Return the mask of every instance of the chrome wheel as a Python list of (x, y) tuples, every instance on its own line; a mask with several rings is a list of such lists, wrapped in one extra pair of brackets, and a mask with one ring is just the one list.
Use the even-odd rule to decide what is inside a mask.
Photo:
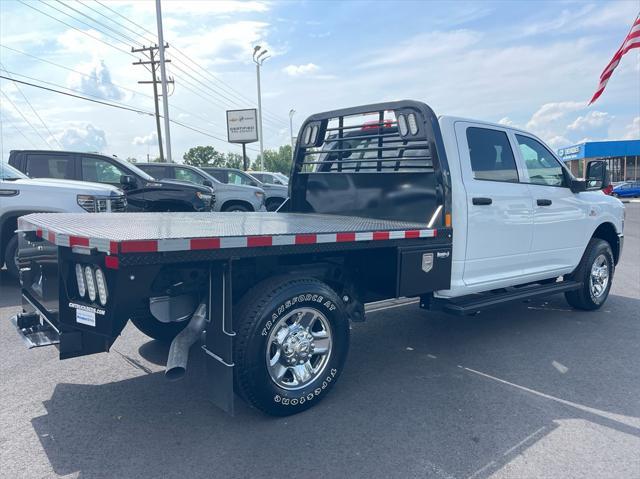
[(600, 254), (592, 264), (590, 276), (590, 291), (593, 298), (596, 299), (600, 298), (606, 290), (609, 282), (609, 266), (606, 258), (604, 254)]
[(266, 356), (267, 369), (273, 382), (283, 389), (292, 390), (304, 388), (322, 374), (330, 359), (332, 348), (332, 335), (330, 323), (324, 314), (314, 308), (300, 308), (292, 311), (282, 318), (273, 326), (267, 343)]

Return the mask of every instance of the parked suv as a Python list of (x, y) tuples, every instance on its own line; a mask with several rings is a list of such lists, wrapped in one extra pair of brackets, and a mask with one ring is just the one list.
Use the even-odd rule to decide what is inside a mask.
[(3, 163), (0, 167), (0, 268), (4, 263), (11, 275), (17, 278), (18, 274), (16, 259), (18, 244), (18, 237), (15, 233), (17, 229), (17, 217), (34, 212), (122, 212), (127, 209), (127, 202), (123, 192), (112, 186), (67, 180), (45, 179), (31, 179), (21, 172)]
[(214, 211), (233, 212), (258, 211), (264, 211), (265, 190), (254, 186), (228, 185), (223, 183), (202, 169), (190, 165), (161, 163), (145, 163), (137, 165), (156, 179), (171, 179), (201, 185), (213, 186), (215, 195)]
[(253, 175), (234, 168), (202, 167), (201, 169), (225, 184), (229, 184), (258, 187), (264, 190), (265, 194), (265, 206), (268, 211), (275, 211), (284, 202), (288, 195), (288, 187), (281, 184), (264, 183)]
[(213, 192), (211, 188), (203, 185), (195, 185), (172, 181), (158, 181), (133, 164), (114, 157), (96, 154), (59, 151), (27, 150), (15, 150), (10, 153), (9, 164), (33, 178), (52, 178), (71, 179), (108, 184), (121, 188), (126, 194), (130, 211), (176, 211), (180, 212), (195, 211), (211, 211), (213, 204)]

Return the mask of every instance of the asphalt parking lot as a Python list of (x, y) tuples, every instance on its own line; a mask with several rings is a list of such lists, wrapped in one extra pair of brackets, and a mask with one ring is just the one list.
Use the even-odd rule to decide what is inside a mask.
[(624, 251), (607, 304), (597, 312), (572, 311), (560, 296), (528, 303), (516, 303), (466, 319), (421, 311), (416, 304), (378, 306), (366, 323), (353, 324), (351, 355), (339, 384), (325, 401), (303, 414), (283, 419), (269, 418), (241, 404), (233, 418), (212, 407), (201, 394), (197, 382), (203, 364), (194, 347), (187, 380), (171, 384), (162, 376), (167, 347), (142, 335), (130, 324), (109, 353), (58, 362), (56, 348), (26, 349), (7, 320), (19, 307), (19, 288), (0, 271), (0, 477), (7, 478), (79, 477), (84, 478), (288, 477), (553, 478), (640, 478), (640, 203), (627, 205)]

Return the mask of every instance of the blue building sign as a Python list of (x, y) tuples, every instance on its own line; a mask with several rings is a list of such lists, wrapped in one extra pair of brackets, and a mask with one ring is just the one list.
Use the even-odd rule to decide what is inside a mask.
[(603, 158), (626, 157), (631, 157), (640, 156), (640, 140), (615, 140), (613, 141), (608, 141), (586, 142), (556, 150), (558, 155), (563, 161), (587, 158)]

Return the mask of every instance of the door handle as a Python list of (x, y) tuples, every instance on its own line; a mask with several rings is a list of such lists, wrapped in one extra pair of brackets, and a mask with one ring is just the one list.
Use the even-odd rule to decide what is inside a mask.
[(552, 200), (546, 199), (537, 199), (537, 205), (540, 206), (548, 206), (552, 205)]
[(475, 197), (473, 198), (472, 199), (472, 204), (475, 205), (490, 205), (492, 204), (492, 200), (491, 198), (481, 197)]

